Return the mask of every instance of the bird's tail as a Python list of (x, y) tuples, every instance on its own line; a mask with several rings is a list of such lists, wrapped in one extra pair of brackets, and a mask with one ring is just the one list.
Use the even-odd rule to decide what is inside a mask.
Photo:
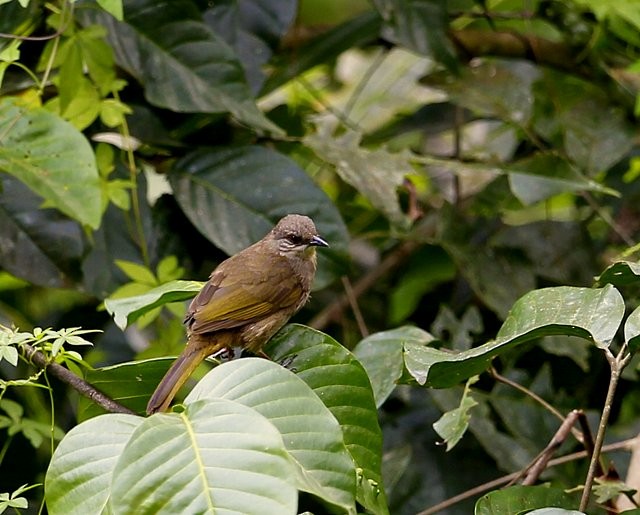
[(150, 415), (159, 411), (166, 411), (174, 397), (182, 386), (198, 366), (212, 351), (203, 346), (191, 344), (193, 343), (188, 344), (180, 355), (174, 362), (161, 380), (150, 399), (147, 405), (146, 412)]

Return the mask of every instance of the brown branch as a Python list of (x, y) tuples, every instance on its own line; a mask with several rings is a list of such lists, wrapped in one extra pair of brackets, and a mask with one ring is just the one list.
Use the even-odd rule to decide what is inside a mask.
[[(380, 278), (403, 263), (416, 249), (420, 243), (413, 241), (405, 241), (399, 245), (381, 261), (379, 265), (370, 271), (355, 282), (352, 289), (353, 299), (356, 299), (376, 284)], [(310, 321), (308, 325), (316, 329), (321, 330), (340, 317), (343, 311), (350, 305), (349, 296), (345, 293), (338, 298), (319, 313)]]
[(352, 286), (347, 276), (342, 276), (341, 278), (345, 291), (348, 300), (352, 310), (360, 331), (362, 338), (369, 336), (369, 331), (364, 320), (364, 318), (354, 295)]
[(48, 361), (46, 355), (29, 344), (23, 344), (24, 354), (28, 360), (40, 368), (45, 370), (62, 381), (68, 384), (81, 394), (111, 413), (121, 413), (137, 415), (135, 412), (118, 403), (101, 392), (66, 368), (57, 363)]

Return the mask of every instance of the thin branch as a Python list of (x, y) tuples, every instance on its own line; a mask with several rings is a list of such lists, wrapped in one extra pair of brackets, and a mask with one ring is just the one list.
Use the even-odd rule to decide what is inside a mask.
[(610, 381), (600, 421), (587, 476), (582, 494), (579, 510), (584, 512), (588, 504), (596, 473), (599, 466), (599, 461), (608, 422), (615, 394), (620, 376), (622, 371), (631, 358), (631, 354), (626, 353), (626, 345), (623, 345), (619, 353), (615, 357), (608, 348), (604, 349), (605, 355), (610, 365), (611, 371)]
[(342, 276), (341, 278), (345, 291), (348, 300), (352, 310), (360, 331), (361, 335), (363, 338), (369, 335), (369, 331), (364, 320), (364, 318), (360, 309), (356, 298), (353, 292), (352, 286), (347, 276)]
[[(519, 471), (501, 477), (491, 481), (484, 483), (441, 502), (416, 514), (417, 515), (433, 515), (465, 500), (483, 493), (497, 488), (508, 483), (520, 475)], [(589, 457), (587, 451), (580, 451), (557, 458), (553, 459), (548, 462), (548, 468)], [(602, 452), (610, 452), (620, 450), (630, 450), (638, 438), (636, 437), (604, 446), (603, 445)]]
[[(514, 381), (513, 381), (498, 373), (496, 369), (492, 366), (489, 371), (490, 375), (497, 381), (507, 385), (517, 390), (531, 398), (550, 412), (560, 420), (564, 422), (566, 418), (563, 414), (541, 397), (534, 392)], [(572, 433), (577, 440), (581, 443), (584, 443), (584, 436), (582, 432), (572, 427)]]
[(137, 415), (135, 412), (118, 403), (101, 392), (66, 368), (57, 363), (48, 361), (46, 355), (29, 344), (23, 344), (24, 353), (27, 359), (37, 366), (51, 374), (71, 386), (81, 394), (94, 402), (109, 412), (116, 413), (123, 413)]

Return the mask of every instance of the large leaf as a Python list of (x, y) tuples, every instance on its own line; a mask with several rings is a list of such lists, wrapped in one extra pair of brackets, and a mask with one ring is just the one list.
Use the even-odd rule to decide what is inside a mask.
[(610, 344), (621, 323), (624, 313), (624, 302), (619, 292), (611, 285), (598, 289), (567, 287), (547, 288), (530, 292), (516, 302), (500, 330), (495, 340), (470, 350), (455, 354), (413, 343), (405, 343), (405, 365), (410, 374), (418, 383), (440, 388), (447, 388), (487, 369), (492, 358), (516, 345), (538, 337), (556, 334), (578, 336), (593, 341), (598, 347), (605, 347)]
[(141, 295), (131, 297), (108, 299), (105, 300), (105, 308), (114, 318), (115, 323), (123, 330), (143, 315), (157, 307), (161, 306), (168, 303), (187, 300), (193, 297), (202, 288), (203, 283), (195, 281), (176, 280), (164, 284), (158, 287), (152, 289)]
[(234, 0), (225, 2), (217, 2), (204, 13), (203, 17), (205, 22), (234, 49), (242, 65), (254, 93), (259, 90), (264, 80), (263, 66), (270, 58), (272, 54), (272, 49), (277, 47), (281, 38), (294, 20), (298, 3), (294, 0), (283, 0), (276, 2), (268, 0)]
[(640, 282), (640, 262), (621, 261), (617, 261), (606, 268), (596, 279), (596, 285), (601, 286), (608, 284), (612, 284), (617, 287), (621, 287)]
[(354, 464), (344, 444), (341, 428), (332, 414), (307, 384), (290, 371), (276, 363), (258, 358), (248, 358), (225, 363), (211, 371), (202, 379), (185, 399), (185, 405), (201, 399), (223, 398), (236, 401), (255, 410), (267, 418), (281, 433), (285, 446), (296, 462), (298, 470), (298, 488), (317, 495), (321, 498), (339, 506), (349, 513), (355, 513), (355, 500), (356, 478)]
[(275, 360), (280, 361), (284, 359), (290, 361), (298, 376), (308, 384), (334, 415), (342, 427), (345, 444), (362, 476), (358, 477), (357, 490), (357, 501), (375, 514), (388, 514), (385, 495), (381, 481), (381, 472), (382, 436), (378, 423), (376, 409), (369, 379), (364, 369), (351, 353), (330, 337), (321, 332), (296, 324), (290, 324), (281, 330), (267, 345), (265, 350)]
[(182, 413), (156, 414), (144, 420), (133, 433), (119, 458), (113, 473), (110, 506), (115, 513), (238, 513), (262, 515), (297, 514), (297, 492), (295, 486), (295, 471), (278, 431), (259, 413), (238, 403), (221, 399), (198, 401), (189, 405)]
[(410, 163), (410, 152), (392, 153), (384, 149), (372, 150), (366, 149), (360, 146), (361, 135), (355, 131), (349, 130), (340, 136), (333, 136), (331, 123), (318, 124), (316, 133), (306, 136), (303, 141), (321, 158), (334, 166), (341, 178), (354, 187), (388, 218), (390, 222), (399, 228), (408, 228), (409, 221), (401, 208), (396, 190), (403, 184), (406, 176), (413, 173), (413, 168)]
[(106, 26), (109, 32), (108, 38), (113, 48), (118, 64), (139, 81), (145, 87), (145, 96), (151, 104), (181, 112), (229, 113), (252, 127), (276, 133), (283, 132), (259, 111), (253, 99), (240, 64), (232, 49), (204, 23), (195, 3), (188, 0), (166, 0), (160, 3), (150, 0), (138, 0), (125, 3), (125, 22), (119, 22), (108, 14), (97, 10), (84, 10), (81, 19), (86, 23), (94, 23)]
[[(229, 254), (233, 254), (262, 238), (282, 216), (291, 213), (306, 214), (314, 220), (320, 233), (337, 252), (345, 252), (348, 238), (345, 225), (337, 209), (326, 195), (295, 162), (280, 154), (259, 146), (247, 146), (227, 149), (204, 149), (191, 153), (176, 163), (170, 179), (177, 201), (196, 228), (217, 246)], [(326, 284), (330, 277), (327, 273), (331, 259), (338, 260), (339, 256), (329, 249), (320, 251), (317, 284)]]
[(111, 491), (112, 474), (122, 450), (134, 431), (145, 420), (140, 417), (122, 414), (111, 414), (98, 417), (78, 425), (68, 432), (57, 448), (51, 460), (45, 480), (45, 490), (48, 512), (52, 515), (60, 514), (79, 515), (101, 514), (107, 506)]
[(411, 342), (421, 345), (429, 345), (435, 338), (427, 332), (417, 327), (405, 326), (396, 329), (375, 333), (361, 340), (352, 351), (367, 372), (372, 385), (373, 391), (377, 406), (380, 407), (392, 392), (403, 373), (403, 349), (405, 343)]
[(85, 250), (85, 242), (81, 226), (77, 223), (53, 209), (42, 209), (40, 198), (17, 179), (8, 175), (0, 176), (0, 240), (12, 243), (0, 245), (0, 266), (15, 276), (41, 286), (52, 287), (71, 287), (78, 279), (79, 264)]
[(12, 174), (53, 206), (72, 218), (95, 229), (99, 226), (102, 211), (100, 184), (94, 154), (86, 138), (70, 124), (43, 108), (28, 109), (18, 104), (15, 99), (7, 98), (0, 100), (0, 170)]

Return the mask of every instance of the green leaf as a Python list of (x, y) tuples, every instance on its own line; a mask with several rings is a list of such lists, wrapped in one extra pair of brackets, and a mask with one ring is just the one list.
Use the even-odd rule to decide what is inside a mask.
[(403, 356), (403, 347), (406, 342), (411, 342), (421, 345), (429, 345), (435, 338), (427, 332), (417, 327), (405, 326), (396, 329), (375, 333), (361, 340), (353, 350), (353, 354), (360, 362), (365, 369), (371, 382), (377, 407), (381, 406), (395, 388), (396, 384), (402, 376), (404, 367)]
[(446, 450), (449, 451), (459, 442), (469, 427), (470, 413), (470, 409), (479, 404), (469, 393), (469, 386), (478, 380), (477, 375), (467, 381), (459, 407), (444, 413), (437, 421), (433, 423), (433, 427), (437, 434), (443, 439), (446, 444)]
[(493, 357), (526, 341), (544, 336), (556, 334), (578, 336), (592, 341), (601, 348), (609, 345), (621, 323), (624, 313), (624, 302), (619, 292), (611, 285), (598, 289), (563, 287), (547, 288), (530, 292), (516, 302), (500, 330), (495, 340), (469, 350), (455, 354), (413, 343), (405, 343), (405, 365), (410, 374), (419, 384), (439, 388), (447, 388), (482, 372), (487, 369)]
[(344, 443), (341, 429), (336, 419), (308, 385), (294, 374), (280, 365), (260, 358), (247, 358), (222, 364), (211, 371), (201, 380), (185, 399), (185, 405), (203, 399), (221, 398), (235, 401), (253, 409), (268, 419), (280, 432), (286, 447), (296, 463), (298, 487), (342, 508), (349, 513), (355, 513), (356, 478), (354, 465)]
[[(159, 383), (173, 361), (173, 358), (156, 358), (147, 360), (120, 363), (116, 365), (93, 369), (85, 369), (84, 379), (93, 386), (112, 399), (140, 415), (146, 415), (146, 405), (149, 397)], [(105, 410), (92, 401), (81, 395), (78, 400), (77, 417), (80, 422), (105, 413)]]
[(301, 325), (291, 324), (284, 327), (267, 345), (264, 349), (274, 361), (289, 360), (297, 375), (310, 386), (339, 422), (342, 428), (345, 444), (361, 474), (358, 478), (357, 489), (357, 500), (371, 512), (377, 514), (388, 514), (385, 495), (381, 480), (382, 435), (378, 422), (376, 409), (369, 379), (364, 369), (351, 353), (330, 337), (323, 333)]
[(118, 259), (114, 260), (118, 267), (126, 274), (129, 279), (138, 283), (151, 286), (157, 286), (158, 281), (153, 273), (148, 268), (141, 264), (129, 261)]
[(617, 498), (622, 495), (626, 495), (633, 497), (637, 491), (637, 490), (630, 487), (620, 480), (613, 480), (605, 478), (595, 478), (595, 484), (593, 487), (593, 492), (596, 497), (596, 502), (601, 505)]
[(625, 341), (631, 353), (637, 352), (637, 351), (640, 346), (640, 305), (630, 314), (625, 322), (624, 329), (624, 335)]
[(282, 135), (282, 130), (267, 119), (257, 107), (246, 82), (242, 68), (232, 49), (203, 22), (201, 15), (194, 3), (187, 0), (173, 0), (160, 3), (149, 0), (126, 4), (125, 21), (120, 22), (106, 13), (87, 9), (80, 12), (80, 18), (86, 23), (104, 25), (109, 31), (108, 39), (114, 49), (117, 63), (143, 85), (146, 98), (151, 104), (179, 112), (230, 113), (239, 120), (254, 128)]
[(99, 178), (93, 152), (85, 137), (71, 125), (43, 108), (28, 109), (19, 105), (14, 99), (6, 98), (0, 101), (0, 169), (13, 175), (46, 200), (46, 202), (78, 221), (95, 229), (99, 226), (101, 215), (101, 195)]
[(202, 288), (203, 283), (195, 281), (173, 281), (152, 289), (143, 294), (137, 296), (117, 299), (109, 298), (105, 299), (105, 308), (114, 318), (115, 323), (123, 330), (143, 315), (157, 307), (161, 306), (168, 303), (187, 300), (193, 297)]
[(113, 472), (110, 507), (116, 513), (134, 513), (144, 506), (146, 512), (162, 514), (191, 513), (238, 513), (262, 515), (296, 515), (297, 495), (295, 484), (295, 470), (284, 447), (282, 438), (276, 428), (257, 412), (236, 402), (219, 399), (198, 401), (189, 405), (182, 413), (156, 413), (139, 424), (123, 450)]
[(551, 506), (562, 508), (570, 509), (574, 507), (576, 503), (576, 498), (566, 493), (561, 488), (551, 488), (544, 486), (513, 486), (500, 490), (494, 491), (480, 498), (476, 504), (474, 514), (477, 515), (494, 515), (523, 513), (536, 508), (543, 508)]
[(401, 208), (396, 190), (403, 184), (406, 176), (415, 173), (410, 163), (411, 155), (408, 151), (393, 154), (384, 149), (370, 150), (360, 147), (361, 135), (351, 129), (339, 136), (334, 136), (331, 124), (325, 123), (317, 126), (316, 133), (307, 135), (303, 140), (304, 144), (309, 147), (323, 160), (335, 166), (336, 171), (342, 179), (357, 189), (372, 205), (386, 216), (392, 224), (401, 229), (406, 229), (409, 225), (409, 220)]
[(320, 233), (330, 243), (331, 249), (319, 251), (317, 285), (326, 285), (331, 277), (331, 269), (336, 267), (346, 250), (348, 234), (339, 212), (327, 196), (295, 162), (280, 154), (259, 146), (247, 146), (225, 149), (204, 149), (190, 153), (175, 164), (170, 180), (176, 199), (187, 216), (198, 230), (218, 247), (230, 255), (239, 251), (262, 238), (282, 216), (291, 213), (306, 214), (314, 220)]
[(103, 9), (113, 16), (118, 20), (123, 20), (123, 9), (122, 0), (97, 0), (98, 5)]
[(45, 493), (48, 511), (52, 515), (62, 514), (77, 515), (101, 513), (107, 506), (111, 492), (112, 473), (122, 451), (135, 429), (143, 422), (144, 418), (123, 414), (110, 414), (94, 418), (76, 426), (63, 438), (53, 455), (45, 479)]
[(617, 261), (606, 268), (601, 275), (596, 278), (596, 286), (603, 286), (606, 284), (611, 284), (617, 287), (622, 287), (634, 284), (640, 281), (640, 262), (621, 261)]

